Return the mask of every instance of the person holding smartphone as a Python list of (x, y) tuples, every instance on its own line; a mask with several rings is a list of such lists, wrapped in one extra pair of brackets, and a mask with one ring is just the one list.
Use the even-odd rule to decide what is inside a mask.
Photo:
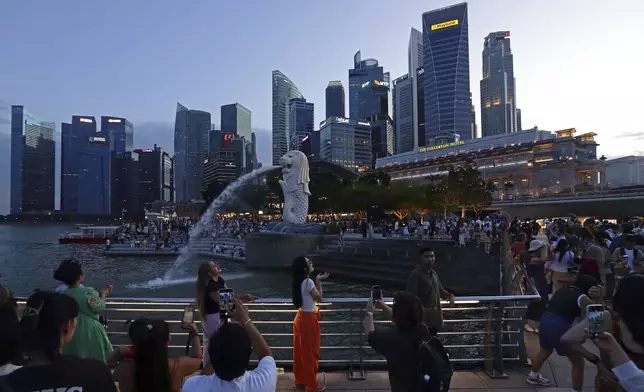
[[(196, 284), (196, 302), (202, 322), (203, 336), (203, 365), (206, 373), (212, 373), (212, 369), (209, 365), (208, 343), (211, 336), (218, 331), (222, 324), (219, 290), (228, 288), (225, 280), (221, 275), (221, 269), (218, 263), (212, 261), (201, 264), (198, 272), (198, 276)], [(252, 301), (257, 298), (251, 294), (246, 294), (239, 298), (243, 301)]]
[(603, 326), (594, 325), (586, 318), (569, 330), (561, 339), (563, 343), (571, 344), (577, 347), (590, 337), (600, 350), (600, 357), (593, 355), (584, 358), (590, 362), (602, 364), (604, 369), (612, 369), (612, 371), (598, 372), (595, 383), (596, 391), (601, 392), (619, 391), (620, 382), (626, 391), (639, 391), (644, 390), (644, 384), (637, 382), (644, 378), (644, 305), (644, 275), (632, 274), (623, 278), (615, 293), (612, 310), (603, 310)]
[(579, 392), (583, 389), (584, 357), (592, 355), (582, 347), (577, 347), (574, 351), (569, 345), (561, 342), (562, 337), (573, 325), (577, 318), (586, 316), (587, 307), (601, 298), (601, 290), (599, 278), (581, 273), (574, 282), (556, 292), (550, 300), (540, 322), (539, 342), (540, 350), (532, 360), (531, 370), (526, 377), (526, 382), (532, 385), (549, 386), (551, 382), (540, 373), (541, 368), (555, 349), (559, 355), (568, 357), (572, 365), (571, 374), (573, 390)]
[(317, 380), (318, 364), (320, 355), (321, 333), (319, 322), (319, 314), (316, 304), (322, 301), (323, 297), (322, 282), (329, 277), (328, 273), (318, 274), (313, 282), (309, 277), (314, 270), (311, 260), (304, 256), (299, 256), (293, 260), (291, 271), (292, 275), (292, 295), (293, 303), (298, 311), (294, 320), (293, 329), (293, 366), (294, 380), (296, 387), (303, 388), (308, 392), (325, 390), (325, 386)]
[(112, 351), (112, 346), (107, 335), (106, 329), (100, 321), (100, 313), (106, 308), (105, 299), (112, 291), (112, 284), (100, 292), (92, 288), (83, 286), (84, 276), (81, 266), (76, 260), (69, 259), (62, 262), (56, 271), (54, 275), (68, 287), (63, 294), (72, 297), (79, 305), (78, 323), (73, 337), (63, 348), (63, 354), (85, 358), (92, 358), (105, 362)]

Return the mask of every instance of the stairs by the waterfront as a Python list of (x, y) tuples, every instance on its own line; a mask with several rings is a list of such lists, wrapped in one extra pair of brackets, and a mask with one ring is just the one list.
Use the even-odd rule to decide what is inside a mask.
[[(206, 237), (191, 241), (188, 246), (188, 250), (192, 253), (202, 256), (209, 256), (243, 261), (244, 257), (233, 256), (234, 253), (245, 248), (244, 242), (232, 237), (226, 236), (216, 238)], [(174, 257), (178, 256), (183, 245), (177, 243), (176, 248), (166, 248), (156, 249), (156, 244), (148, 240), (146, 248), (141, 244), (137, 247), (132, 247), (130, 243), (120, 243), (112, 244), (109, 250), (105, 250), (104, 254), (108, 256), (126, 256), (149, 257), (170, 256)], [(213, 243), (219, 246), (223, 250), (217, 253), (210, 249)]]
[(328, 272), (336, 278), (371, 284), (379, 284), (394, 289), (401, 289), (405, 287), (410, 272), (418, 266), (420, 250), (426, 248), (432, 248), (436, 255), (435, 269), (445, 287), (461, 295), (480, 294), (494, 295), (500, 293), (498, 244), (493, 245), (493, 255), (487, 255), (472, 242), (463, 248), (455, 247), (454, 242), (450, 240), (420, 240), (416, 238), (389, 238), (375, 237), (371, 239), (353, 236), (344, 239), (342, 244), (339, 240), (326, 247), (314, 250), (307, 255), (311, 258), (317, 270)]

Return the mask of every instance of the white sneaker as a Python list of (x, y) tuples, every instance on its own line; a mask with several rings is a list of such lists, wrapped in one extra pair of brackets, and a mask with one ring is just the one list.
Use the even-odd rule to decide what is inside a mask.
[(551, 385), (549, 380), (539, 373), (534, 373), (536, 374), (529, 373), (526, 377), (526, 381), (527, 383), (532, 385), (549, 386)]

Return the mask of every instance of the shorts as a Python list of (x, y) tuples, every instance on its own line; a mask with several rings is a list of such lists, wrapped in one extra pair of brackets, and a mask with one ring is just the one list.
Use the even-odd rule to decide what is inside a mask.
[(561, 337), (569, 330), (572, 325), (572, 323), (562, 317), (546, 311), (541, 318), (539, 328), (539, 340), (541, 348), (552, 350), (556, 350), (559, 355), (564, 356), (569, 356), (573, 354), (572, 350), (568, 345), (561, 343)]

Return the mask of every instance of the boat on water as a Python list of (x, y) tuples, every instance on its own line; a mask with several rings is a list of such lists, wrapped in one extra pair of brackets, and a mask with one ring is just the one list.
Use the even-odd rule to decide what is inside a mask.
[(121, 226), (88, 226), (79, 228), (82, 231), (75, 233), (65, 233), (60, 235), (59, 240), (59, 244), (68, 244), (72, 243), (87, 244), (101, 244), (105, 243), (107, 239), (111, 239), (116, 232)]

